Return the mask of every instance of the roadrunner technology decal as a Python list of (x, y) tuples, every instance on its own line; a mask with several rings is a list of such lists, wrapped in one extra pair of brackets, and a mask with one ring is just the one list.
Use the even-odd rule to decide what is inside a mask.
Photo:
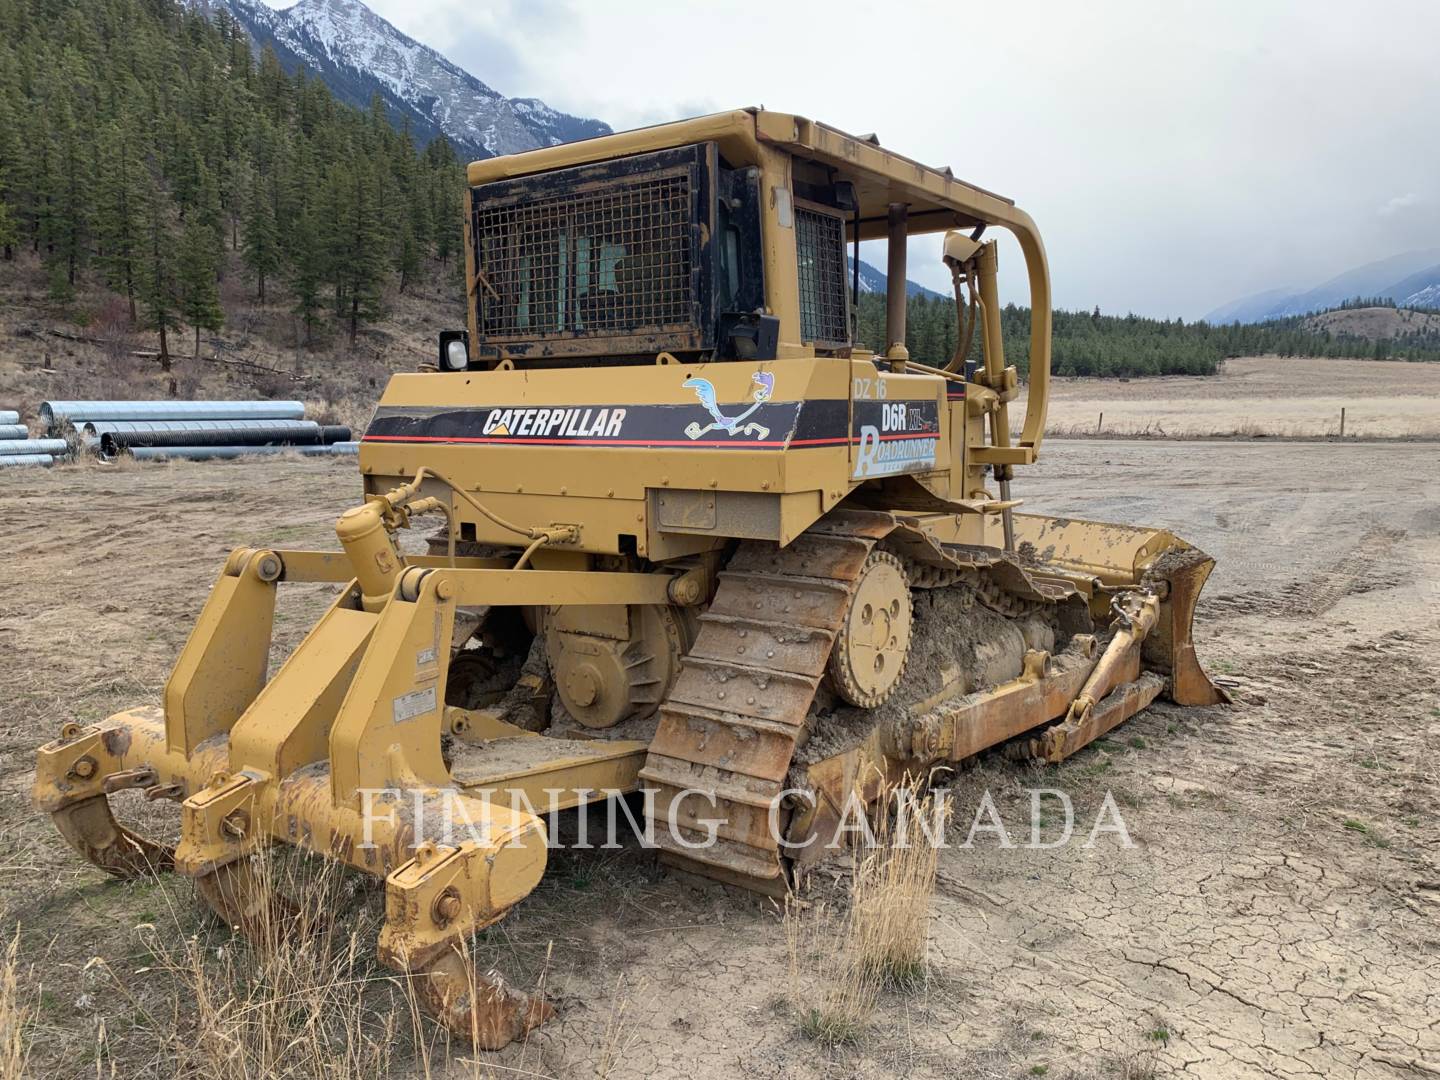
[[(938, 410), (934, 401), (856, 402), (858, 444), (854, 457), (853, 478), (858, 479), (932, 470), (936, 467), (939, 437)], [(870, 406), (862, 411), (861, 404)]]

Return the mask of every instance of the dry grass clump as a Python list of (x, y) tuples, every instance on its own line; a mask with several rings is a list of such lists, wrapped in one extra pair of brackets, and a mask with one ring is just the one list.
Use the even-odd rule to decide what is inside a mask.
[(859, 954), (851, 945), (853, 934), (850, 915), (822, 902), (809, 906), (792, 896), (786, 905), (785, 918), (788, 958), (787, 999), (803, 1035), (830, 1045), (853, 1043), (860, 1040), (877, 1003), (881, 984), (866, 967)]
[(596, 1080), (607, 1080), (626, 1061), (640, 1037), (638, 1022), (631, 1009), (631, 998), (625, 988), (623, 975), (616, 979), (614, 995), (599, 1046), (599, 1051), (595, 1067)]
[(139, 1000), (103, 960), (91, 961), (106, 970), (117, 992), (130, 999), (164, 1058), (169, 1074), (199, 1080), (281, 1080), (318, 1077), (353, 1080), (387, 1074), (406, 1015), (400, 989), (388, 975), (377, 970), (369, 945), (374, 928), (336, 916), (348, 906), (345, 875), (333, 864), (299, 859), (282, 866), (267, 858), (253, 864), (261, 886), (299, 901), (292, 912), (282, 905), (266, 905), (247, 939), (222, 932), (179, 935), (148, 923), (138, 929), (153, 961), (145, 974), (166, 987), (161, 1006)]
[(943, 824), (949, 809), (932, 795), (918, 796), (912, 789), (896, 788), (881, 798), (872, 835), (856, 851), (844, 905), (806, 904), (792, 896), (785, 909), (788, 961), (788, 999), (803, 1034), (832, 1046), (860, 1040), (884, 988), (909, 991), (925, 984), (928, 972), (929, 926)]
[[(423, 1008), (416, 984), (378, 963), (373, 946), (383, 918), (377, 890), (363, 888), (368, 879), (333, 862), (284, 850), (251, 861), (259, 895), (274, 896), (275, 902), (255, 904), (244, 934), (214, 925), (186, 934), (182, 911), (189, 897), (166, 895), (174, 904), (169, 925), (143, 924), (137, 928), (149, 964), (135, 972), (116, 971), (99, 956), (90, 961), (89, 970), (126, 1009), (130, 1026), (120, 1039), (102, 1023), (97, 1036), (96, 1063), (124, 1061), (131, 1075), (167, 1075), (186, 1080), (366, 1080), (379, 1076), (456, 1077), (491, 1080), (514, 1073), (537, 1076), (528, 1038), (502, 1065), (452, 1037)], [(627, 998), (618, 995), (600, 1057), (614, 1068), (636, 1042)], [(461, 942), (467, 964), (474, 961), (465, 942)], [(0, 1079), (10, 1077), (0, 1060)]]
[(28, 1056), (30, 1023), (33, 1017), (32, 1007), (22, 997), (18, 980), (18, 953), (20, 936), (18, 926), (0, 962), (0, 1078), (18, 1078), (23, 1076)]
[(924, 983), (928, 969), (929, 925), (937, 872), (939, 847), (948, 815), (948, 804), (932, 794), (918, 795), (910, 788), (897, 788), (883, 800), (876, 845), (858, 861), (851, 883), (851, 925), (857, 952), (866, 971), (885, 985), (907, 989)]

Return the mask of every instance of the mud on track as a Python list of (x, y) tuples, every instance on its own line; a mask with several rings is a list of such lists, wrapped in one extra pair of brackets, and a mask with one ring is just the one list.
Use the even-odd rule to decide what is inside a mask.
[[(592, 1076), (615, 1001), (624, 998), (627, 1052), (613, 1076), (965, 1076), (1425, 1077), (1440, 1069), (1440, 603), (1440, 446), (1224, 443), (1047, 443), (1045, 463), (1015, 482), (1027, 510), (1167, 526), (1220, 560), (1196, 622), (1202, 659), (1236, 694), (1234, 707), (1187, 711), (1159, 705), (1059, 768), (1040, 772), (989, 759), (954, 784), (962, 815), (988, 788), (1019, 845), (1029, 837), (1029, 787), (1063, 788), (1076, 804), (1077, 842), (1049, 850), (1001, 849), (992, 835), (943, 854), (934, 928), (935, 976), (922, 994), (886, 996), (871, 1032), (858, 1047), (825, 1052), (799, 1035), (776, 1001), (785, 976), (785, 936), (774, 911), (724, 890), (699, 890), (661, 874), (641, 850), (557, 854), (542, 886), (481, 948), (521, 980), (537, 973), (553, 941), (548, 983), (561, 1018), (495, 1061), (543, 1075)], [(95, 1028), (104, 1021), (129, 1074), (167, 1075), (126, 1027), (129, 1005), (97, 990), (82, 969), (93, 954), (128, 972), (144, 966), (131, 928), (168, 902), (153, 887), (114, 883), (76, 862), (27, 802), (33, 747), (69, 719), (94, 720), (122, 707), (154, 701), (227, 550), (238, 545), (332, 546), (332, 522), (358, 492), (352, 463), (269, 460), (124, 469), (70, 468), (0, 477), (0, 643), (5, 659), (0, 714), (0, 905), (23, 926), (23, 953), (44, 975), (37, 1071), (56, 1076), (95, 1075)], [(296, 643), (330, 592), (306, 586), (280, 605), (276, 656)], [(1080, 846), (1108, 789), (1136, 845), (1124, 851), (1111, 835)]]

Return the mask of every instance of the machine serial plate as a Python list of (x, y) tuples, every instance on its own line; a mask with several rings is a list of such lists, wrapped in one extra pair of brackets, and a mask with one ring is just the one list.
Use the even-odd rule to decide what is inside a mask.
[(392, 702), (393, 718), (395, 723), (402, 723), (433, 712), (437, 706), (437, 695), (435, 686), (396, 697)]

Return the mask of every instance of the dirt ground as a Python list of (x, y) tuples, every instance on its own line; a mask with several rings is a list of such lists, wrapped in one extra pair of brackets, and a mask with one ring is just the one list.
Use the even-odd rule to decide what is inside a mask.
[[(930, 984), (918, 993), (888, 993), (860, 1043), (829, 1051), (805, 1039), (784, 1007), (785, 931), (774, 907), (665, 876), (641, 849), (557, 854), (539, 890), (480, 943), (481, 953), (526, 985), (542, 972), (560, 1015), (522, 1046), (482, 1058), (501, 1075), (734, 1077), (1371, 1077), (1407, 1080), (1440, 1074), (1440, 693), (1440, 446), (1426, 444), (1183, 443), (1087, 440), (1047, 444), (1044, 462), (1014, 485), (1028, 510), (1168, 526), (1220, 560), (1196, 619), (1200, 656), (1236, 697), (1235, 705), (1190, 711), (1160, 704), (1054, 770), (987, 759), (953, 786), (962, 841), (986, 789), (1017, 846), (989, 834), (942, 852)], [(184, 883), (120, 884), (79, 863), (28, 803), (34, 747), (68, 719), (95, 720), (121, 707), (153, 702), (226, 551), (239, 544), (332, 545), (332, 521), (357, 492), (352, 463), (270, 459), (258, 462), (62, 468), (5, 475), (0, 483), (0, 641), (7, 665), (0, 700), (0, 904), (20, 927), (25, 986), (39, 1001), (33, 1071), (50, 1077), (170, 1075), (135, 1013), (156, 979), (134, 927), (170, 919), (181, 934), (197, 926)], [(1028, 849), (1030, 788), (1063, 789), (1076, 807), (1075, 841), (1046, 850)], [(319, 586), (280, 610), (277, 654), (295, 643), (326, 596)], [(1083, 844), (1109, 791), (1134, 847), (1109, 832)], [(97, 977), (94, 955), (124, 976), (128, 997)]]
[[(1057, 379), (1052, 384), (1047, 430), (1053, 435), (1119, 434), (1182, 437), (1211, 436), (1274, 436), (1307, 437), (1339, 435), (1341, 408), (1346, 410), (1345, 436), (1367, 438), (1440, 438), (1440, 364), (1269, 356), (1229, 359), (1215, 377), (1176, 376), (1139, 379)], [(1023, 409), (1011, 412), (1016, 428)]]

